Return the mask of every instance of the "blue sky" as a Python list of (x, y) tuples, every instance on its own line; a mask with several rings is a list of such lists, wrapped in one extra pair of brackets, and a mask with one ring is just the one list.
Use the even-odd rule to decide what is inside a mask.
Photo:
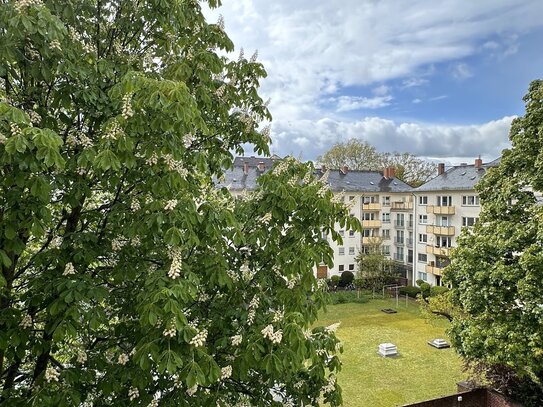
[(224, 15), (226, 30), (238, 50), (243, 47), (247, 56), (257, 49), (269, 76), (262, 84), (260, 93), (265, 99), (271, 97), (270, 109), (274, 118), (272, 125), (272, 151), (280, 155), (291, 154), (313, 160), (335, 143), (355, 137), (368, 141), (382, 151), (407, 151), (429, 159), (448, 162), (471, 161), (480, 154), (485, 160), (495, 159), (508, 144), (508, 133), (512, 118), (525, 112), (522, 98), (531, 80), (543, 77), (543, 0), (442, 0), (438, 2), (425, 0), (345, 0), (341, 1), (307, 0), (223, 0), (223, 7), (207, 12), (209, 21), (216, 20), (220, 14)]

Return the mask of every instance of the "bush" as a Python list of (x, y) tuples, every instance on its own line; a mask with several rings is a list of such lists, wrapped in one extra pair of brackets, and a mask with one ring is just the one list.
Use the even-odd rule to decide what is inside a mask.
[(421, 289), (419, 287), (409, 286), (407, 287), (401, 287), (399, 291), (400, 291), (400, 294), (404, 295), (408, 294), (407, 295), (412, 298), (416, 298), (419, 293), (421, 293)]
[(331, 280), (332, 285), (335, 287), (337, 287), (340, 281), (340, 277), (337, 275), (333, 275), (330, 280)]
[(430, 295), (431, 297), (439, 295), (446, 293), (446, 292), (450, 290), (446, 287), (442, 286), (435, 286), (430, 288)]
[(350, 271), (344, 271), (341, 275), (339, 283), (340, 288), (341, 287), (345, 287), (352, 283), (354, 279), (354, 274)]

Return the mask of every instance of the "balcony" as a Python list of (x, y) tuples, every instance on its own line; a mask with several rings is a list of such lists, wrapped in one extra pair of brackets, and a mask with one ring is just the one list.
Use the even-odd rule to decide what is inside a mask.
[(426, 228), (426, 232), (430, 234), (432, 234), (444, 236), (454, 236), (455, 234), (455, 227), (453, 226), (443, 226), (427, 225)]
[(404, 245), (404, 240), (405, 242), (404, 238), (400, 238), (396, 237), (394, 239), (394, 243), (397, 245)]
[(450, 248), (444, 247), (437, 247), (429, 245), (427, 245), (426, 252), (426, 253), (433, 254), (437, 256), (443, 256), (450, 257)]
[(399, 201), (401, 202), (392, 202), (391, 205), (391, 210), (400, 211), (409, 210), (413, 209), (413, 203), (411, 202), (403, 202)]
[(379, 245), (384, 238), (378, 237), (379, 236), (375, 236), (371, 237), (362, 237), (362, 244), (365, 245)]
[(405, 221), (400, 221), (396, 220), (395, 222), (394, 220), (394, 224), (395, 228), (404, 228), (405, 226)]
[(380, 211), (381, 207), (382, 206), (378, 203), (366, 203), (362, 204), (362, 210), (365, 211)]
[(431, 264), (427, 264), (426, 267), (425, 272), (433, 274), (437, 276), (442, 276), (443, 274), (443, 268), (436, 267), (433, 263), (429, 263)]
[(413, 239), (411, 238), (407, 238), (406, 241), (406, 243), (408, 247), (412, 247), (413, 245)]
[(396, 261), (403, 262), (404, 260), (404, 255), (399, 253), (394, 253), (393, 259)]
[(365, 228), (380, 228), (381, 226), (381, 221), (379, 220), (362, 220), (362, 227)]
[(426, 213), (440, 215), (454, 215), (455, 213), (455, 207), (453, 206), (445, 206), (429, 205), (427, 206), (426, 207)]

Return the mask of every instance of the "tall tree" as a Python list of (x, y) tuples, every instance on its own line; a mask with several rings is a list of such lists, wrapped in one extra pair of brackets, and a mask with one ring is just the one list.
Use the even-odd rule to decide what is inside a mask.
[(468, 363), (479, 366), (499, 388), (523, 400), (526, 405), (535, 406), (543, 405), (543, 296), (542, 292), (543, 272), (543, 207), (541, 203), (543, 188), (543, 139), (541, 130), (543, 125), (543, 81), (538, 80), (531, 83), (527, 94), (524, 98), (526, 105), (525, 115), (514, 120), (510, 131), (511, 149), (504, 150), (499, 166), (490, 170), (476, 187), (483, 203), (480, 218), (472, 230), (463, 233), (458, 240), (458, 246), (453, 252), (452, 261), (445, 274), (448, 282), (452, 284), (451, 301), (461, 311), (455, 315), (451, 331), (455, 347)]
[(419, 186), (436, 175), (436, 166), (432, 163), (419, 158), (409, 153), (400, 153), (396, 152), (390, 153), (381, 153), (377, 151), (375, 147), (363, 140), (353, 138), (343, 143), (337, 143), (330, 148), (325, 154), (317, 158), (318, 162), (330, 168), (337, 169), (345, 165), (354, 170), (364, 170), (377, 171), (381, 170), (385, 167), (394, 167), (396, 171), (396, 177), (413, 186)]
[(378, 237), (374, 237), (370, 243), (371, 244), (365, 245), (367, 252), (360, 252), (356, 259), (358, 266), (358, 278), (364, 279), (364, 284), (374, 290), (379, 290), (384, 286), (389, 278), (397, 276), (395, 262), (384, 255), (382, 248), (382, 238)]
[[(106, 1), (60, 1), (20, 0), (0, 4), (0, 285), (0, 404), (14, 406), (127, 406), (270, 405), (275, 398), (287, 403), (315, 405), (320, 397), (333, 406), (342, 402), (336, 381), (338, 341), (330, 328), (310, 328), (326, 298), (311, 271), (323, 258), (330, 264), (332, 251), (320, 237), (322, 230), (332, 230), (336, 221), (356, 229), (359, 224), (340, 203), (331, 203), (326, 184), (313, 178), (313, 168), (288, 158), (259, 179), (260, 191), (236, 201), (226, 188), (217, 189), (214, 182), (232, 162), (231, 151), (242, 151), (242, 143), (252, 143), (258, 153), (268, 153), (268, 134), (256, 130), (270, 115), (256, 90), (265, 70), (254, 58), (233, 60), (219, 56), (216, 50), (232, 51), (233, 45), (223, 30), (223, 23), (207, 24), (196, 0)], [(211, 8), (220, 2), (209, 0)]]

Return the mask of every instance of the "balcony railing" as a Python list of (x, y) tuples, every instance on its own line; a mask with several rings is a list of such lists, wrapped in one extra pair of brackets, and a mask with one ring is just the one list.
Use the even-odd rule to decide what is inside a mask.
[(381, 209), (381, 205), (378, 203), (363, 203), (362, 206), (362, 210), (365, 211), (378, 211)]
[(455, 234), (455, 227), (453, 226), (443, 226), (431, 225), (427, 225), (426, 228), (426, 232), (432, 234), (446, 236), (454, 236)]
[(444, 256), (449, 257), (450, 255), (450, 248), (444, 247), (438, 247), (430, 245), (427, 245), (426, 252), (432, 254), (439, 256)]
[(362, 244), (365, 245), (378, 245), (383, 239), (383, 238), (376, 236), (372, 236), (368, 237), (362, 237)]
[(391, 205), (391, 210), (400, 210), (398, 211), (407, 210), (411, 210), (413, 207), (413, 203), (411, 202), (392, 202)]
[(394, 220), (394, 226), (397, 228), (404, 228), (405, 226), (405, 221), (400, 221), (396, 220), (395, 222)]
[(430, 205), (426, 206), (426, 213), (429, 213), (439, 215), (454, 215), (455, 213), (455, 207), (453, 206), (445, 206)]
[(406, 243), (408, 247), (412, 247), (413, 245), (413, 239), (411, 238), (407, 238), (406, 241)]
[(443, 268), (436, 267), (436, 266), (431, 264), (427, 264), (426, 267), (426, 272), (429, 273), (439, 276), (442, 276), (443, 272)]
[(391, 220), (389, 219), (382, 219), (382, 223), (385, 224), (390, 224), (391, 222)]
[(399, 253), (394, 253), (393, 259), (396, 261), (398, 261), (403, 262), (404, 260), (404, 255)]
[(365, 228), (380, 228), (381, 226), (381, 221), (379, 220), (362, 220), (362, 227)]
[(405, 240), (403, 239), (405, 238), (401, 238), (395, 237), (394, 239), (394, 243), (397, 245), (403, 245)]
[(413, 227), (413, 223), (415, 222), (411, 221), (408, 221), (406, 224), (406, 225), (408, 229), (412, 229)]

